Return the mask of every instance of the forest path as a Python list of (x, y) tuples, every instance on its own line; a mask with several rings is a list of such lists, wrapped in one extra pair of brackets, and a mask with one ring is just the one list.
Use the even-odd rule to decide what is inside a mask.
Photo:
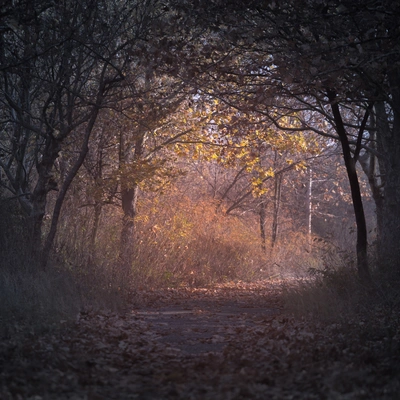
[(27, 337), (23, 340), (11, 339), (0, 343), (0, 399), (35, 400), (60, 399), (82, 400), (129, 399), (151, 400), (176, 399), (202, 400), (277, 399), (397, 399), (400, 392), (399, 376), (399, 357), (382, 353), (379, 343), (361, 344), (359, 337), (343, 336), (337, 325), (322, 325), (294, 319), (284, 314), (281, 308), (281, 288), (266, 281), (252, 284), (240, 283), (205, 289), (175, 289), (137, 292), (132, 305), (122, 314), (111, 312), (82, 312), (74, 325), (56, 333)]
[(203, 354), (211, 352), (220, 353), (239, 332), (254, 328), (260, 324), (271, 322), (273, 318), (280, 314), (279, 298), (275, 297), (273, 301), (271, 291), (267, 294), (261, 290), (253, 290), (225, 288), (223, 289), (210, 289), (190, 290), (190, 297), (173, 297), (166, 302), (162, 300), (150, 307), (143, 307), (134, 313), (149, 323), (149, 327), (160, 337), (159, 341), (187, 355)]

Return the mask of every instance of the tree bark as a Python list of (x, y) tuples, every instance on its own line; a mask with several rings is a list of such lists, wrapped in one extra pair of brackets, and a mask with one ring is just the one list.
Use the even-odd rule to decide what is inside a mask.
[[(120, 249), (119, 258), (121, 263), (121, 267), (124, 271), (124, 276), (129, 276), (131, 271), (133, 261), (134, 247), (135, 218), (137, 211), (137, 203), (139, 187), (136, 183), (130, 187), (125, 187), (122, 182), (121, 196), (122, 194), (122, 208), (124, 213), (120, 240)], [(122, 163), (138, 160), (142, 157), (145, 133), (139, 131), (135, 144), (133, 156), (133, 160), (129, 160), (130, 155), (128, 149), (121, 151), (122, 155)], [(123, 143), (121, 143), (121, 148), (123, 147)]]
[(32, 209), (31, 213), (29, 217), (31, 222), (31, 243), (34, 260), (40, 261), (41, 257), (42, 244), (42, 230), (43, 220), (46, 210), (47, 200), (47, 196), (50, 190), (54, 189), (52, 181), (53, 176), (52, 172), (54, 165), (59, 153), (59, 144), (53, 137), (48, 136), (46, 140), (46, 148), (41, 161), (37, 163), (37, 167), (38, 177), (37, 182), (33, 191), (31, 199)]
[(308, 245), (308, 249), (310, 253), (312, 250), (312, 201), (313, 179), (313, 175), (312, 168), (309, 168), (309, 176), (307, 188), (307, 223)]
[(132, 266), (133, 260), (134, 241), (135, 225), (135, 218), (137, 211), (138, 187), (136, 184), (133, 188), (125, 189), (122, 192), (122, 208), (124, 213), (122, 225), (121, 237), (121, 241), (120, 258), (125, 274), (129, 275)]
[(272, 225), (271, 246), (271, 250), (272, 252), (274, 248), (277, 240), (279, 221), (279, 216), (281, 197), (281, 190), (282, 174), (276, 174), (274, 178), (274, 196), (273, 219)]
[[(381, 146), (378, 141), (379, 131), (388, 131), (389, 127), (387, 122), (387, 118), (384, 105), (382, 102), (375, 104), (373, 113), (371, 115), (370, 127), (371, 127), (368, 147), (374, 151), (367, 151), (366, 153), (359, 157), (360, 164), (368, 180), (373, 200), (374, 200), (376, 217), (376, 236), (378, 241), (382, 234), (383, 224), (382, 218), (383, 214), (384, 201), (383, 192), (384, 182), (383, 178), (385, 174), (384, 171), (385, 170), (383, 161), (381, 155), (383, 154)], [(386, 123), (379, 122), (383, 119)]]
[[(41, 258), (41, 264), (43, 268), (46, 268), (47, 264), (54, 241), (57, 230), (59, 218), (64, 200), (70, 186), (84, 161), (89, 149), (88, 145), (90, 136), (96, 121), (100, 107), (95, 106), (93, 110), (92, 115), (85, 130), (85, 134), (78, 158), (68, 173), (57, 198), (51, 221), (50, 229), (43, 247)], [(98, 104), (100, 104), (100, 100), (98, 98)], [(54, 158), (53, 164), (54, 166), (55, 159)]]
[[(391, 130), (387, 125), (387, 121), (382, 120), (377, 122), (387, 126), (387, 129), (378, 130), (379, 135), (378, 140), (382, 146), (384, 154), (384, 202), (382, 214), (382, 229), (378, 244), (379, 248), (379, 259), (381, 268), (386, 269), (400, 271), (400, 67), (393, 67), (393, 69), (389, 74), (389, 80), (391, 95), (390, 103), (393, 113), (393, 124)], [(380, 115), (383, 119), (383, 110)]]
[(336, 97), (336, 93), (332, 91), (327, 92), (333, 114), (337, 132), (342, 146), (343, 156), (351, 190), (352, 199), (357, 229), (357, 242), (356, 246), (357, 256), (357, 269), (360, 279), (365, 282), (369, 282), (370, 278), (368, 260), (368, 252), (367, 230), (365, 216), (356, 167), (356, 161), (351, 155), (351, 151), (347, 133), (345, 129)]
[(260, 230), (261, 248), (264, 253), (266, 252), (266, 233), (265, 229), (266, 219), (266, 202), (265, 195), (264, 193), (261, 197), (259, 213)]

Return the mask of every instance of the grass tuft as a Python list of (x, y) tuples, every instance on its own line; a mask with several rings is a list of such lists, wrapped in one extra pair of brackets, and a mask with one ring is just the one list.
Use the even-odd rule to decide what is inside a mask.
[(49, 272), (37, 272), (33, 273), (23, 269), (21, 270), (12, 272), (3, 270), (0, 274), (0, 333), (1, 337), (8, 337), (23, 332), (28, 332), (35, 334), (50, 328), (73, 320), (79, 311), (81, 305), (79, 293), (70, 276), (64, 273), (55, 271)]

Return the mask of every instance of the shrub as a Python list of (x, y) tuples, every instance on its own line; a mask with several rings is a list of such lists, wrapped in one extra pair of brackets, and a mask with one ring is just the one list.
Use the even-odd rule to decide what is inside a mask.
[(225, 216), (221, 211), (217, 211), (214, 203), (208, 201), (194, 202), (187, 198), (181, 199), (179, 208), (176, 204), (164, 206), (160, 203), (156, 209), (153, 200), (142, 201), (140, 210), (143, 217), (139, 219), (137, 226), (137, 246), (134, 265), (134, 275), (137, 283), (141, 285), (205, 285), (226, 280), (241, 279), (251, 279), (264, 262), (265, 255), (261, 252), (257, 234), (245, 223), (238, 218)]

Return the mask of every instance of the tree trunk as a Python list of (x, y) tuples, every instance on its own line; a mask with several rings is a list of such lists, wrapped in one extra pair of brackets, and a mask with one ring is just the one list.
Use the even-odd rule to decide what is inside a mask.
[[(389, 128), (384, 104), (381, 102), (374, 105), (374, 110), (371, 114), (370, 128), (371, 127), (368, 147), (372, 149), (372, 151), (367, 151), (366, 153), (359, 157), (360, 164), (368, 180), (373, 200), (374, 200), (376, 217), (376, 236), (378, 240), (381, 237), (383, 224), (382, 215), (384, 203), (383, 192), (383, 186), (384, 167), (383, 162), (377, 154), (383, 155), (381, 146), (377, 139), (379, 135), (378, 131), (388, 131)], [(386, 123), (382, 124), (380, 121), (386, 118)]]
[[(45, 268), (47, 264), (54, 241), (55, 236), (57, 231), (58, 223), (63, 203), (66, 195), (71, 184), (83, 163), (89, 150), (89, 139), (97, 118), (99, 110), (99, 106), (95, 106), (88, 124), (85, 129), (85, 133), (78, 158), (68, 173), (57, 198), (51, 221), (50, 229), (45, 242), (42, 253), (41, 260), (42, 267)], [(101, 96), (99, 96), (98, 103), (100, 103)], [(55, 159), (54, 158), (53, 164), (54, 166)]]
[(276, 176), (275, 174), (274, 191), (274, 197), (273, 220), (272, 226), (271, 245), (271, 250), (272, 252), (274, 248), (277, 240), (278, 230), (279, 213), (280, 209), (281, 194), (281, 190), (282, 174), (277, 174)]
[(49, 136), (47, 138), (46, 148), (41, 161), (37, 165), (38, 178), (31, 197), (32, 209), (30, 216), (29, 216), (31, 224), (31, 246), (33, 258), (34, 260), (39, 261), (41, 257), (42, 245), (42, 233), (43, 219), (45, 214), (47, 202), (47, 196), (50, 190), (55, 189), (52, 172), (55, 161), (57, 159), (59, 151), (59, 143), (54, 139)]
[(266, 218), (266, 202), (265, 195), (264, 193), (261, 197), (259, 213), (260, 230), (261, 248), (264, 253), (266, 252), (266, 234), (265, 230)]
[[(127, 277), (130, 274), (133, 262), (134, 242), (135, 218), (137, 211), (137, 202), (139, 189), (137, 184), (135, 184), (131, 187), (125, 187), (122, 182), (121, 196), (122, 194), (122, 207), (124, 215), (123, 218), (120, 245), (120, 249), (119, 258), (122, 265), (121, 266)], [(121, 148), (120, 161), (122, 164), (141, 159), (143, 152), (143, 146), (145, 135), (143, 132), (139, 132), (135, 144), (133, 156), (132, 160), (129, 159), (132, 153), (129, 149), (123, 149), (124, 144), (121, 135), (121, 142), (120, 144)]]
[[(400, 68), (395, 66), (389, 75), (389, 80), (391, 92), (391, 103), (393, 114), (393, 124), (392, 129), (378, 130), (379, 135), (378, 139), (383, 148), (385, 177), (384, 182), (384, 202), (382, 214), (382, 231), (379, 240), (379, 258), (382, 269), (400, 270)], [(380, 120), (378, 123), (386, 124), (386, 121)]]
[(120, 258), (125, 275), (129, 276), (132, 267), (133, 259), (135, 224), (135, 218), (137, 211), (138, 185), (136, 185), (132, 188), (122, 190), (122, 208), (124, 213), (122, 225), (121, 238)]
[(355, 216), (357, 231), (357, 243), (356, 247), (357, 255), (357, 268), (359, 277), (363, 281), (367, 283), (370, 279), (368, 261), (368, 253), (367, 230), (365, 216), (356, 167), (356, 161), (352, 158), (350, 146), (346, 131), (343, 122), (338, 104), (336, 99), (336, 95), (333, 91), (328, 91), (328, 97), (330, 101), (338, 135), (342, 146), (343, 156), (351, 190), (352, 199)]
[(309, 168), (309, 178), (307, 188), (307, 231), (308, 249), (311, 253), (312, 249), (312, 193), (313, 175), (312, 170), (313, 169)]
[(90, 257), (92, 258), (94, 257), (96, 248), (95, 248), (98, 229), (99, 228), (100, 220), (102, 209), (103, 206), (101, 202), (96, 202), (95, 206), (94, 207), (94, 215), (92, 229), (90, 236)]

